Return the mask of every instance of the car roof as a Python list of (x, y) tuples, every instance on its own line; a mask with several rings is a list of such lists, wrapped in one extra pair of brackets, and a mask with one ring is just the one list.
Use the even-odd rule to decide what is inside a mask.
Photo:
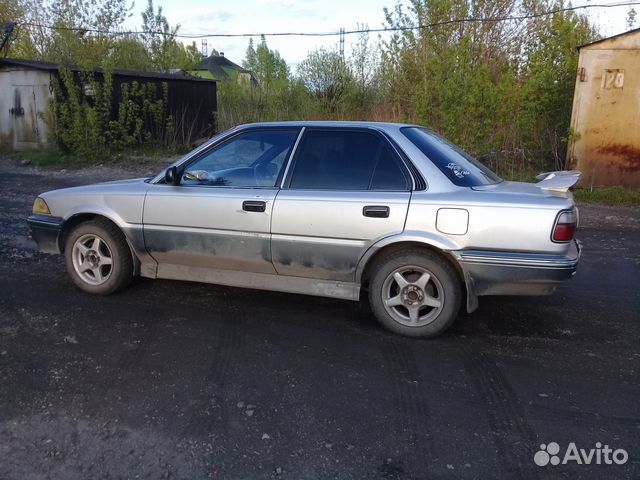
[(387, 122), (357, 121), (281, 121), (277, 122), (261, 122), (238, 125), (238, 127), (275, 126), (281, 126), (318, 127), (360, 127), (371, 128), (388, 129), (392, 128), (395, 129), (406, 126), (415, 126), (417, 125), (410, 124)]

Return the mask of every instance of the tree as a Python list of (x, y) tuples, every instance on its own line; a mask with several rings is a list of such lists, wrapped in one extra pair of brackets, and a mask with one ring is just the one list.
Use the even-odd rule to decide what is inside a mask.
[[(35, 56), (40, 59), (66, 63), (76, 63), (93, 67), (102, 63), (108, 56), (115, 42), (114, 35), (108, 33), (119, 29), (129, 14), (132, 7), (127, 5), (127, 0), (31, 0), (25, 7), (27, 17), (33, 25), (29, 27), (29, 35), (35, 48)], [(48, 29), (45, 25), (51, 25), (56, 28)]]
[(192, 70), (197, 65), (202, 62), (203, 58), (194, 41), (190, 45), (185, 45), (177, 41), (172, 41), (169, 45), (167, 56), (168, 56), (171, 67), (183, 70)]
[[(369, 35), (365, 30), (357, 36), (357, 41), (352, 46), (352, 50), (349, 59), (349, 63), (353, 72), (354, 79), (360, 88), (364, 89), (372, 83), (376, 73), (377, 63), (377, 59), (375, 54), (375, 50), (370, 43), (369, 39)], [(364, 30), (368, 29), (368, 25), (357, 25), (358, 30)]]
[[(383, 44), (380, 76), (384, 99), (395, 118), (423, 124), (435, 129), (473, 153), (508, 152), (507, 156), (522, 156), (523, 146), (527, 157), (561, 164), (566, 146), (578, 55), (576, 47), (595, 38), (596, 33), (586, 18), (573, 12), (562, 12), (545, 16), (546, 11), (563, 9), (563, 1), (547, 0), (497, 0), (490, 2), (483, 0), (409, 0), (407, 7), (399, 5), (392, 11), (385, 10), (387, 24), (400, 30)], [(467, 17), (486, 18), (507, 17), (514, 14), (530, 17), (520, 21), (462, 22), (457, 20)], [(428, 28), (414, 29), (414, 25), (434, 25)]]
[[(491, 25), (484, 26), (484, 30), (454, 20), (469, 16), (469, 11), (483, 11), (475, 1), (457, 0), (411, 0), (407, 11), (399, 5), (393, 12), (386, 11), (387, 22), (395, 28), (402, 29), (383, 45), (383, 53), (385, 95), (400, 118), (428, 125), (454, 141), (476, 152), (489, 149), (499, 143), (496, 117), (498, 104), (495, 93), (504, 67), (497, 67), (506, 63), (500, 56), (500, 44), (490, 44), (488, 39), (501, 36), (490, 33)], [(437, 24), (437, 27), (413, 30), (409, 27), (417, 25)]]
[(17, 0), (4, 0), (0, 4), (0, 25), (3, 25), (7, 22), (17, 22), (23, 19), (24, 15), (24, 9), (22, 4)]
[(151, 62), (151, 70), (166, 72), (172, 69), (180, 69), (187, 70), (191, 69), (203, 59), (194, 42), (186, 46), (175, 39), (181, 25), (172, 27), (164, 15), (161, 5), (156, 11), (153, 4), (153, 0), (148, 0), (147, 8), (142, 13), (143, 26), (141, 38)]
[(152, 60), (143, 42), (133, 35), (128, 35), (117, 38), (114, 44), (108, 63), (115, 68), (143, 71), (149, 71), (153, 69), (153, 65)]
[(179, 30), (180, 26), (171, 27), (163, 13), (162, 7), (160, 5), (157, 11), (154, 9), (153, 0), (148, 0), (147, 8), (142, 13), (142, 18), (143, 22), (142, 29), (144, 33), (140, 36), (151, 58), (153, 68), (157, 71), (167, 71), (171, 68), (175, 68), (171, 56), (172, 51), (175, 52), (176, 48), (175, 36)]
[(289, 70), (285, 60), (281, 58), (280, 53), (276, 50), (271, 50), (267, 45), (264, 34), (258, 46), (254, 48), (253, 39), (250, 39), (245, 58), (242, 63), (244, 68), (250, 70), (261, 85), (267, 88), (277, 82), (284, 83), (288, 83), (289, 75)]
[[(352, 49), (348, 62), (355, 82), (354, 101), (355, 105), (362, 111), (370, 109), (376, 97), (374, 81), (377, 77), (378, 61), (376, 54), (377, 49), (373, 48), (369, 40), (369, 35), (366, 31), (358, 35), (356, 42), (352, 45)], [(367, 30), (368, 26), (357, 25), (359, 30)]]
[(0, 44), (7, 34), (7, 36), (2, 53), (7, 56), (11, 56), (23, 58), (29, 58), (33, 56), (34, 52), (34, 47), (31, 41), (28, 30), (20, 25), (26, 18), (25, 8), (21, 0), (3, 0), (0, 4)]
[(323, 101), (330, 111), (335, 111), (342, 100), (344, 100), (354, 84), (354, 76), (338, 51), (334, 49), (330, 50), (324, 48), (320, 48), (308, 53), (307, 58), (298, 65), (297, 72), (298, 76), (310, 91)]
[[(537, 19), (532, 23), (531, 28), (535, 33), (525, 45), (526, 60), (523, 66), (524, 79), (522, 84), (523, 104), (520, 119), (520, 130), (523, 134), (523, 140), (528, 148), (547, 158), (554, 163), (554, 167), (559, 168), (564, 166), (578, 63), (577, 46), (585, 44), (597, 38), (597, 33), (586, 18), (573, 12), (562, 12)], [(538, 8), (548, 8), (559, 9), (563, 7), (563, 2), (550, 5), (538, 4)]]

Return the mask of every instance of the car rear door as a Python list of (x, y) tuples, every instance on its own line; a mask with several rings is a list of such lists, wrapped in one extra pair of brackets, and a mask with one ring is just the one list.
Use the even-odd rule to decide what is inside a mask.
[(403, 231), (411, 194), (412, 179), (405, 165), (393, 147), (381, 133), (373, 129), (336, 128), (307, 128), (297, 149), (281, 190), (275, 201), (272, 216), (272, 231), (271, 250), (273, 263), (278, 274), (341, 281), (354, 281), (357, 264), (367, 248), (380, 239)]
[(158, 263), (158, 277), (193, 278), (193, 267), (276, 274), (271, 260), (270, 245), (270, 230), (272, 209), (284, 169), (300, 131), (300, 128), (253, 128), (239, 133), (204, 151), (182, 169), (180, 185), (155, 184), (150, 187), (145, 200), (143, 220), (145, 245), (149, 253)]

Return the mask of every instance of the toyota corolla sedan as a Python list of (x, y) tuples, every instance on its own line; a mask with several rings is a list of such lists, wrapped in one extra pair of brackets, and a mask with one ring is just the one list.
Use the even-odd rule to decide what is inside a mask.
[(367, 299), (377, 320), (390, 331), (407, 336), (428, 337), (442, 333), (455, 320), (463, 303), (469, 313), (478, 307), (478, 297), (486, 295), (543, 295), (552, 293), (559, 282), (573, 277), (580, 257), (580, 244), (573, 238), (579, 217), (569, 188), (578, 181), (579, 171), (542, 173), (538, 183), (507, 182), (455, 146), (428, 129), (413, 125), (354, 122), (286, 122), (243, 125), (217, 136), (154, 177), (62, 189), (43, 193), (35, 201), (29, 221), (33, 237), (43, 252), (64, 254), (69, 275), (78, 288), (94, 294), (110, 294), (127, 286), (134, 276), (183, 280), (354, 300)]

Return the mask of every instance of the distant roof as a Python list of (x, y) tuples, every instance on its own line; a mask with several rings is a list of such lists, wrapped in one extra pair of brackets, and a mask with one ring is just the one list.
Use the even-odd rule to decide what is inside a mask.
[[(49, 62), (28, 60), (9, 58), (0, 58), (0, 67), (4, 65), (10, 65), (39, 70), (52, 71), (57, 71), (61, 68), (65, 68), (72, 71), (81, 71), (85, 70), (81, 66), (75, 65)], [(174, 80), (215, 82), (215, 80), (196, 78), (179, 74), (170, 74), (159, 72), (147, 72), (118, 69), (111, 69), (112, 75), (128, 76), (144, 78), (150, 78), (166, 80)], [(104, 68), (95, 68), (93, 72), (100, 73), (104, 72)]]
[(196, 66), (193, 70), (208, 71), (215, 77), (222, 80), (226, 80), (230, 79), (233, 72), (245, 73), (251, 75), (251, 71), (244, 68), (228, 59), (222, 55), (213, 55), (204, 59), (201, 63)]
[(640, 32), (640, 28), (636, 28), (619, 34), (604, 38), (597, 40), (593, 42), (578, 46), (578, 50), (582, 48), (590, 46), (613, 39), (614, 39), (631, 34)]

